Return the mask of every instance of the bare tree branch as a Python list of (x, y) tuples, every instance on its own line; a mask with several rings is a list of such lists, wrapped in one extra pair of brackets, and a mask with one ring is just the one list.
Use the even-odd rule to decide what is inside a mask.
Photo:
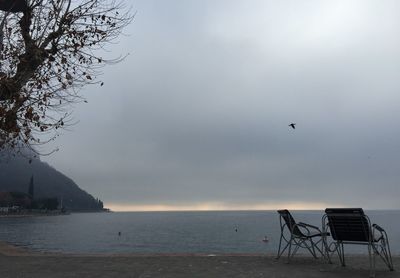
[[(102, 67), (107, 64), (122, 61), (119, 57), (113, 60), (104, 60), (96, 50), (102, 49), (120, 36), (122, 31), (134, 19), (130, 9), (126, 7), (122, 1), (108, 0), (88, 0), (77, 2), (69, 0), (19, 0), (14, 2), (19, 6), (2, 6), (6, 1), (0, 0), (0, 12), (3, 17), (3, 26), (0, 25), (0, 33), (3, 38), (0, 43), (0, 148), (10, 147), (15, 149), (19, 146), (29, 147), (49, 141), (58, 136), (57, 130), (66, 126), (69, 115), (68, 105), (80, 101), (79, 89), (88, 84), (103, 83), (95, 78), (99, 76)], [(41, 139), (43, 134), (49, 135), (46, 140)]]

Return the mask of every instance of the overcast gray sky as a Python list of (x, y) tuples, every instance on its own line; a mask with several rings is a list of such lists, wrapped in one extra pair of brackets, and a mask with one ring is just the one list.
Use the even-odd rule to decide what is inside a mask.
[[(119, 210), (158, 209), (228, 209), (323, 208), (330, 206), (346, 206), (370, 208), (399, 208), (400, 144), (400, 1), (337, 0), (333, 1), (315, 0), (304, 1), (292, 0), (259, 1), (231, 0), (141, 0), (131, 2), (138, 15), (126, 31), (129, 36), (121, 38), (118, 44), (112, 46), (110, 55), (130, 54), (123, 63), (104, 69), (104, 87), (87, 87), (81, 92), (89, 101), (75, 106), (74, 118), (81, 121), (57, 140), (60, 151), (42, 159), (70, 177), (81, 187), (104, 201), (106, 206)], [(287, 125), (292, 122), (297, 123), (295, 131)]]

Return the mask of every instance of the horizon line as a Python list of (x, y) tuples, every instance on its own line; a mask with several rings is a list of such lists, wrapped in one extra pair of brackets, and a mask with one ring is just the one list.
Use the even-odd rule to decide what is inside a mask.
[(114, 203), (105, 204), (105, 207), (109, 209), (113, 212), (177, 212), (216, 211), (276, 211), (280, 209), (286, 209), (296, 211), (323, 211), (327, 208), (362, 208), (366, 210), (399, 210), (400, 208), (380, 208), (365, 206), (361, 204), (349, 205), (344, 204), (322, 203), (310, 203), (296, 202), (286, 203), (286, 202), (270, 204), (269, 205), (263, 204), (243, 205), (245, 204), (235, 205), (223, 203), (210, 202), (212, 203), (201, 203), (180, 205), (150, 204), (138, 205)]

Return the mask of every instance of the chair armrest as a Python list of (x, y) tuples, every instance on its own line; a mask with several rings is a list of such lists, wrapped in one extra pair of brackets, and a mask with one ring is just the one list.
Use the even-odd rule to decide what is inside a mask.
[(385, 232), (385, 230), (377, 224), (373, 224), (372, 227), (376, 229), (380, 232)]
[[(387, 239), (387, 234), (385, 230), (383, 228), (376, 224), (374, 224), (372, 225), (373, 231), (372, 229), (373, 239), (374, 241), (378, 241), (383, 239)], [(378, 237), (375, 233), (375, 229), (376, 230), (381, 234)]]

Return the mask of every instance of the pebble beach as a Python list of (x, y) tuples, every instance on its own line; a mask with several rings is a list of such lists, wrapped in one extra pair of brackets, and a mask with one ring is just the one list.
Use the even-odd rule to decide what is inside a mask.
[[(34, 252), (2, 242), (0, 242), (0, 269), (2, 278), (55, 278), (78, 277), (88, 278), (92, 277), (101, 278), (126, 278), (163, 277), (167, 278), (192, 277), (216, 277), (220, 278), (237, 277), (265, 277), (278, 278), (289, 277), (310, 278), (369, 277), (369, 264), (367, 256), (347, 256), (347, 267), (341, 267), (334, 257), (332, 265), (321, 259), (316, 260), (308, 256), (297, 256), (288, 264), (284, 258), (276, 260), (274, 255), (244, 254), (231, 255), (227, 254), (218, 255), (180, 254), (161, 255), (153, 254), (140, 255), (126, 254), (81, 254), (77, 255), (73, 254), (49, 253)], [(398, 269), (400, 262), (400, 256), (393, 256), (395, 271), (389, 271), (377, 257), (376, 277), (400, 277)]]

